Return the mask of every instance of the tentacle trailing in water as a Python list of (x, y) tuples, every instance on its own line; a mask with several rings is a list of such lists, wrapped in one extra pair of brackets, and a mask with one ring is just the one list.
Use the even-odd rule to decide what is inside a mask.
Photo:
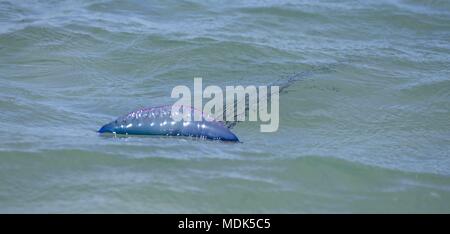
[[(331, 63), (330, 64), (313, 66), (308, 70), (294, 73), (286, 75), (270, 83), (268, 86), (269, 90), (273, 86), (279, 86), (279, 92), (280, 94), (286, 91), (287, 88), (300, 81), (306, 80), (309, 77), (323, 73), (328, 73), (334, 70), (337, 66), (346, 63), (342, 60), (341, 62)], [(234, 104), (224, 106), (223, 110), (223, 114), (217, 117), (223, 118), (226, 116), (227, 110), (233, 107), (235, 111), (233, 121), (225, 120), (224, 123), (229, 129), (233, 128), (239, 122), (235, 120), (241, 115), (245, 115), (252, 108), (257, 108), (249, 105), (249, 99), (247, 95), (244, 100), (239, 101), (235, 100)], [(237, 108), (238, 104), (243, 101), (245, 101), (245, 109), (241, 112), (237, 112)], [(268, 92), (268, 96), (264, 98), (270, 103), (270, 99), (273, 94), (272, 92)], [(265, 100), (258, 98), (256, 105), (260, 106), (259, 105), (260, 102)]]

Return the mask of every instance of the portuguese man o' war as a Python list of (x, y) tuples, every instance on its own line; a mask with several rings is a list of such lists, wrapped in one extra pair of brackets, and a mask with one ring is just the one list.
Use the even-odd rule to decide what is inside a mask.
[[(141, 109), (130, 113), (115, 120), (101, 127), (97, 132), (102, 133), (127, 134), (136, 135), (151, 135), (180, 136), (201, 138), (215, 140), (238, 142), (239, 140), (236, 135), (229, 130), (223, 123), (215, 120), (201, 113), (202, 119), (201, 121), (174, 121), (172, 117), (172, 106), (170, 105), (164, 106)], [(191, 107), (183, 107), (191, 111), (191, 115), (193, 116), (195, 111), (199, 111)]]
[[(102, 126), (98, 131), (100, 133), (107, 133), (131, 135), (149, 135), (172, 136), (181, 136), (233, 142), (239, 142), (238, 137), (229, 130), (236, 125), (238, 121), (218, 121), (200, 112), (202, 117), (202, 121), (174, 121), (172, 118), (172, 105), (141, 109), (130, 113)], [(272, 82), (269, 86), (276, 85), (280, 87), (280, 93), (296, 82), (302, 80), (307, 77), (319, 73), (328, 72), (341, 63), (337, 62), (322, 66), (313, 66), (310, 70), (292, 74), (288, 76)], [(247, 100), (244, 113), (235, 113), (235, 116), (243, 114), (252, 107), (247, 106)], [(200, 111), (189, 106), (192, 116), (195, 111)], [(236, 107), (237, 102), (233, 103)], [(269, 93), (268, 99), (271, 98)], [(227, 108), (225, 105), (224, 112)]]

